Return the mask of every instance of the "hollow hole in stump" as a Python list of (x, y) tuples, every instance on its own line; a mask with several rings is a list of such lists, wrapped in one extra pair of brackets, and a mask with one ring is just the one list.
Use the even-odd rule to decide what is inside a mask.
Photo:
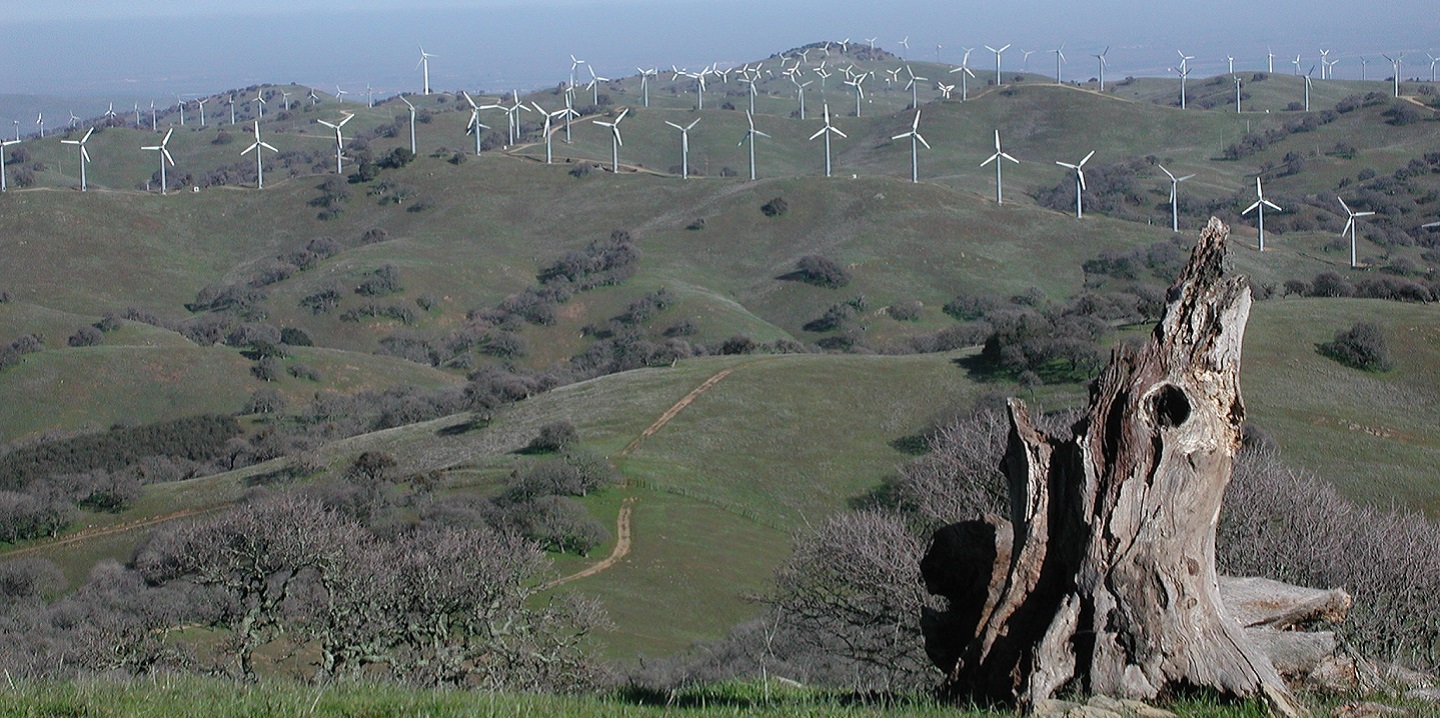
[(1191, 411), (1190, 402), (1182, 389), (1173, 385), (1167, 384), (1154, 394), (1151, 399), (1153, 414), (1157, 423), (1163, 428), (1172, 428), (1180, 426), (1189, 418)]

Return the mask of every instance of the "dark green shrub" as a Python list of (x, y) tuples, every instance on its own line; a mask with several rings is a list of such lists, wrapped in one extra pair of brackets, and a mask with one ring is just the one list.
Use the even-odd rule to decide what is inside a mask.
[(1394, 366), (1389, 354), (1388, 346), (1382, 332), (1378, 326), (1372, 323), (1363, 321), (1355, 324), (1350, 329), (1337, 332), (1334, 341), (1321, 344), (1317, 347), (1322, 354), (1350, 367), (1370, 371), (1389, 371)]

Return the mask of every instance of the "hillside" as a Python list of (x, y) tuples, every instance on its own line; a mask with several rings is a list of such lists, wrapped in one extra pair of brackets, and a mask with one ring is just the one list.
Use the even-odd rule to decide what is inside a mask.
[[(633, 548), (611, 568), (568, 586), (604, 600), (618, 627), (606, 640), (611, 656), (666, 655), (746, 619), (795, 532), (847, 506), (908, 460), (901, 441), (986, 393), (1022, 394), (1051, 409), (1072, 405), (1084, 394), (1082, 371), (1048, 373), (1040, 386), (976, 363), (983, 336), (927, 353), (901, 355), (965, 324), (941, 309), (962, 295), (1058, 314), (1083, 293), (1143, 294), (1167, 282), (1160, 269), (1102, 272), (1094, 266), (1171, 250), (1169, 183), (1155, 164), (1196, 177), (1180, 186), (1181, 234), (1214, 213), (1232, 223), (1232, 267), (1273, 298), (1256, 301), (1245, 350), (1248, 415), (1286, 455), (1362, 501), (1440, 512), (1430, 468), (1440, 463), (1440, 436), (1429, 421), (1440, 409), (1440, 325), (1433, 302), (1290, 296), (1285, 283), (1333, 271), (1352, 285), (1384, 279), (1434, 286), (1440, 236), (1419, 226), (1440, 219), (1440, 128), (1421, 85), (1405, 84), (1416, 116), (1398, 122), (1384, 82), (1316, 81), (1310, 113), (1285, 110), (1301, 80), (1278, 74), (1250, 82), (1244, 113), (1222, 102), (1229, 78), (1190, 78), (1193, 105), (1183, 111), (1166, 101), (1180, 86), (1169, 78), (1058, 86), (1030, 73), (994, 87), (979, 69), (966, 101), (942, 99), (933, 82), (952, 82), (951, 66), (912, 62), (922, 112), (919, 183), (909, 182), (909, 143), (890, 139), (912, 127), (903, 62), (857, 49), (828, 63), (872, 72), (859, 118), (842, 73), (819, 83), (817, 51), (805, 65), (806, 120), (778, 56), (767, 59), (755, 85), (758, 181), (750, 183), (743, 145), (750, 91), (735, 78), (710, 81), (703, 110), (695, 110), (694, 80), (659, 72), (644, 107), (637, 75), (576, 93), (582, 117), (553, 129), (551, 166), (534, 112), (521, 113), (518, 143), (509, 147), (503, 110), (481, 110), (483, 152), (464, 131), (472, 112), (463, 95), (415, 96), (418, 157), (409, 158), (409, 110), (398, 97), (371, 106), (284, 84), (238, 89), (232, 126), (225, 91), (208, 98), (203, 128), (191, 102), (183, 128), (173, 105), (134, 127), (122, 117), (92, 135), (86, 193), (79, 192), (74, 140), (86, 126), (19, 145), (25, 156), (5, 167), (19, 184), (0, 196), (0, 343), (39, 334), (44, 347), (0, 372), (0, 435), (6, 442), (212, 413), (235, 414), (253, 397), (275, 391), (288, 409), (241, 418), (251, 435), (322, 398), (409, 387), (458, 395), (478, 371), (547, 376), (562, 384), (496, 410), (488, 423), (466, 412), (339, 439), (313, 449), (317, 482), (337, 474), (364, 450), (389, 452), (405, 476), (440, 472), (447, 493), (489, 496), (499, 490), (541, 425), (572, 421), (584, 447), (610, 460), (625, 482), (581, 502), (613, 535), (590, 556), (557, 555), (557, 573), (577, 571), (611, 553), (622, 506), (633, 506)], [(100, 557), (126, 558), (155, 524), (228, 506), (281, 469), (283, 458), (235, 472), (150, 486), (121, 513), (85, 511), (60, 538), (0, 550), (54, 558), (77, 583)], [(1360, 319), (1381, 325), (1398, 366), (1380, 375), (1343, 368), (1314, 349)], [(549, 282), (559, 270), (619, 246), (631, 253), (623, 271), (592, 281)], [(1285, 212), (1267, 215), (1267, 252), (1258, 253), (1249, 215), (1257, 174)], [(1360, 267), (1351, 270), (1337, 191), (1355, 208), (1378, 211), (1360, 227)], [(1074, 218), (1070, 163), (1094, 149), (1084, 220)], [(254, 190), (253, 125), (267, 96), (261, 135), (282, 152), (264, 156), (266, 189)], [(990, 156), (996, 129), (1019, 164), (1004, 165), (1005, 205), (996, 205)], [(827, 102), (836, 128), (835, 178), (824, 179), (819, 114)], [(174, 125), (168, 194), (158, 194), (157, 153), (141, 151)], [(843, 270), (848, 280), (823, 287), (796, 269), (817, 254)], [(315, 120), (337, 121), (348, 112), (345, 175), (335, 175), (335, 135)], [(1110, 317), (1104, 345), (1146, 331), (1143, 320)], [(691, 180), (679, 179), (679, 125), (699, 120), (690, 136)], [(626, 107), (619, 173), (610, 173), (611, 121)], [(552, 111), (565, 105), (558, 89), (520, 97)], [(90, 346), (67, 339), (119, 316)], [(730, 354), (725, 343), (744, 336), (757, 352)], [(473, 93), (480, 106), (509, 100)]]

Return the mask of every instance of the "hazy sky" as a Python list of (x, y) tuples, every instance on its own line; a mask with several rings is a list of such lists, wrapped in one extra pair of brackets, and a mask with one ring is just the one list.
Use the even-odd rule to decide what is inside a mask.
[[(1005, 69), (1021, 69), (1022, 50), (1038, 50), (1027, 63), (1032, 71), (1053, 71), (1054, 58), (1045, 52), (1065, 42), (1067, 78), (1087, 79), (1096, 73), (1092, 54), (1110, 46), (1108, 76), (1164, 74), (1182, 47), (1200, 76), (1224, 71), (1226, 53), (1237, 55), (1237, 68), (1264, 69), (1267, 48), (1276, 52), (1276, 70), (1288, 72), (1297, 51), (1306, 69), (1318, 60), (1318, 48), (1332, 48), (1338, 77), (1359, 77), (1358, 55), (1409, 52), (1406, 76), (1430, 74), (1425, 52), (1440, 54), (1440, 27), (1434, 0), (1391, 0), (1382, 12), (1339, 0), (1264, 2), (1230, 0), (1197, 3), (1128, 0), (981, 2), (953, 0), (793, 2), (758, 0), (446, 0), (431, 2), (381, 0), (0, 0), (0, 93), (137, 97), (209, 94), (261, 82), (300, 82), (332, 91), (336, 83), (355, 93), (371, 83), (382, 94), (419, 89), (418, 43), (434, 54), (431, 85), (440, 90), (495, 90), (549, 86), (567, 77), (570, 52), (591, 62), (599, 73), (613, 77), (634, 73), (636, 65), (698, 67), (714, 62), (739, 64), (811, 42), (875, 36), (884, 48), (901, 53), (900, 38), (910, 37), (909, 58), (935, 60), (937, 43), (942, 61), (958, 63), (964, 46), (1014, 44), (1004, 59)], [(971, 66), (993, 67), (993, 57), (980, 48)], [(1371, 76), (1389, 70), (1372, 61)]]

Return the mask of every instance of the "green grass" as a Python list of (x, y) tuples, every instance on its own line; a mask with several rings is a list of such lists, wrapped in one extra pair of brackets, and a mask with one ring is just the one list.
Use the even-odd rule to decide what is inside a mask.
[[(578, 718), (642, 718), (646, 716), (789, 718), (938, 718), (942, 716), (997, 717), (1015, 714), (1005, 710), (982, 710), (941, 704), (927, 697), (905, 696), (883, 703), (860, 702), (843, 693), (808, 687), (797, 688), (755, 681), (685, 689), (672, 695), (623, 692), (587, 695), (539, 695), (460, 690), (430, 690), (375, 683), (316, 686), (273, 680), (248, 685), (204, 677), (164, 676), (143, 680), (118, 681), (87, 679), (63, 683), (20, 683), (11, 688), (0, 687), (0, 718), (37, 718), (55, 716), (91, 716), (98, 718), (196, 717), (217, 718), (263, 715), (362, 716), (507, 717), (572, 716)], [(1226, 705), (1203, 699), (1188, 699), (1161, 705), (1184, 716), (1199, 718), (1243, 718), (1265, 715), (1263, 708), (1253, 704)]]

